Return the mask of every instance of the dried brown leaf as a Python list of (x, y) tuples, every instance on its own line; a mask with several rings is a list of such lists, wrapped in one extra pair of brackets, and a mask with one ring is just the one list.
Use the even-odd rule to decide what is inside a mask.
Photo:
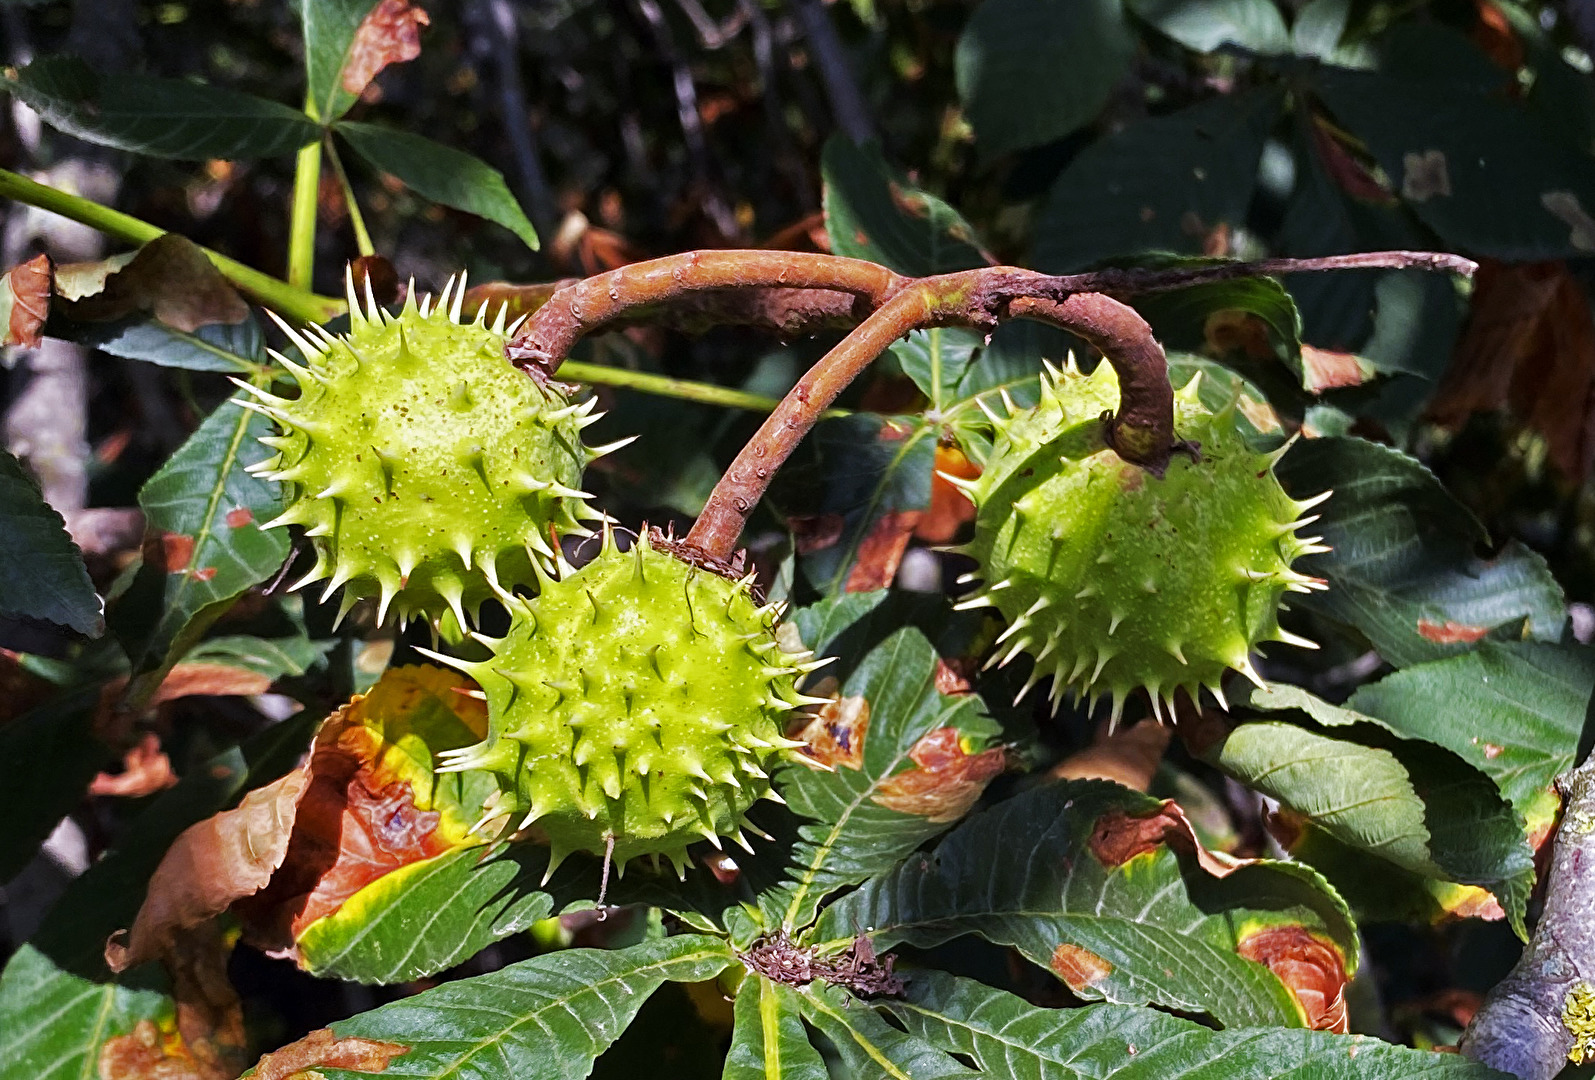
[(390, 64), (412, 60), (420, 54), (419, 27), (429, 25), (429, 17), (425, 11), (404, 0), (381, 0), (367, 15), (357, 30), (343, 64), (340, 81), (343, 91), (360, 96), (380, 71)]
[(5, 331), (0, 344), (35, 347), (41, 342), (41, 332), (48, 315), (52, 273), (51, 261), (47, 255), (41, 254), (14, 267), (0, 277), (0, 319), (4, 319)]
[(167, 851), (150, 882), (148, 892), (130, 931), (118, 931), (105, 946), (106, 962), (116, 972), (173, 952), (179, 931), (198, 925), (223, 911), (240, 898), (250, 896), (264, 888), (286, 855), (297, 809), (311, 782), (308, 763), (270, 784), (249, 793), (237, 808), (220, 813), (185, 830)]
[(1108, 811), (1095, 824), (1088, 845), (1094, 856), (1106, 867), (1115, 868), (1164, 844), (1195, 857), (1202, 868), (1217, 878), (1226, 876), (1245, 862), (1223, 859), (1203, 847), (1185, 813), (1174, 800), (1165, 800), (1158, 808), (1146, 815), (1132, 815), (1119, 808)]
[(886, 512), (874, 524), (859, 544), (856, 561), (850, 572), (845, 585), (845, 592), (869, 592), (888, 587), (895, 577), (903, 556), (924, 513), (918, 509)]
[(856, 770), (862, 767), (865, 740), (870, 722), (870, 706), (866, 698), (859, 697), (838, 697), (825, 704), (796, 738), (807, 744), (802, 752), (808, 757), (830, 767), (841, 766)]
[(1279, 925), (1260, 930), (1243, 938), (1236, 949), (1242, 957), (1264, 964), (1284, 983), (1298, 1003), (1310, 1029), (1347, 1033), (1348, 1021), (1344, 992), (1347, 980), (1344, 957), (1336, 946), (1316, 936), (1300, 925)]
[(163, 790), (176, 784), (178, 779), (166, 754), (162, 751), (158, 735), (146, 732), (134, 747), (125, 752), (122, 772), (115, 774), (100, 772), (90, 783), (88, 794), (98, 796), (142, 797)]
[(299, 1040), (261, 1057), (255, 1067), (254, 1080), (284, 1080), (312, 1069), (327, 1068), (369, 1073), (383, 1072), (387, 1069), (391, 1058), (409, 1053), (410, 1047), (395, 1043), (352, 1037), (339, 1039), (331, 1029), (324, 1028), (313, 1031)]
[(196, 244), (177, 234), (166, 234), (141, 247), (130, 259), (126, 254), (90, 264), (75, 264), (61, 267), (57, 275), (57, 291), (71, 302), (68, 309), (74, 318), (85, 321), (113, 320), (135, 312), (149, 312), (159, 321), (187, 333), (217, 323), (236, 324), (248, 317), (248, 305)]
[(1173, 729), (1153, 720), (1144, 720), (1132, 726), (1122, 728), (1110, 734), (1101, 729), (1094, 744), (1069, 756), (1052, 768), (1049, 775), (1061, 779), (1100, 779), (1109, 780), (1139, 791), (1148, 789), (1172, 737)]
[(945, 543), (951, 540), (964, 523), (974, 519), (975, 506), (966, 494), (945, 478), (943, 474), (963, 479), (974, 479), (981, 471), (956, 447), (937, 446), (935, 454), (930, 506), (918, 522), (914, 532), (916, 538), (932, 543)]
[(964, 747), (958, 728), (944, 727), (930, 732), (917, 741), (908, 754), (915, 767), (893, 775), (881, 783), (872, 797), (875, 802), (897, 812), (918, 815), (936, 823), (948, 823), (962, 818), (979, 798), (988, 783), (1006, 767), (1006, 751), (1000, 745), (971, 755)]

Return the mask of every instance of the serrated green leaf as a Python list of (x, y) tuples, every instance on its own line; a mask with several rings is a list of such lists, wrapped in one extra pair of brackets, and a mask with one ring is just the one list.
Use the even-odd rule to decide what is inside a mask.
[[(1106, 136), (1080, 152), (1052, 185), (1035, 229), (1036, 266), (1054, 273), (1072, 272), (1112, 257), (1153, 252), (1201, 254), (1211, 232), (1222, 225), (1232, 229), (1245, 224), (1262, 149), (1284, 101), (1282, 88), (1268, 87), (1208, 100), (1168, 115), (1139, 120)], [(1278, 16), (1271, 0), (1239, 0), (1243, 5), (1259, 3)]]
[(205, 639), (186, 654), (184, 661), (218, 663), (251, 671), (275, 680), (286, 677), (298, 677), (324, 662), (327, 655), (337, 644), (336, 639), (315, 640), (302, 636), (270, 639), (247, 635), (231, 635)]
[(155, 157), (195, 160), (268, 157), (291, 152), (319, 137), (319, 128), (302, 113), (278, 103), (222, 87), (150, 76), (98, 71), (73, 56), (53, 56), (34, 61), (6, 83), (7, 88), (56, 129), (90, 142)]
[(860, 148), (839, 133), (827, 140), (822, 157), (823, 197), (827, 232), (833, 253), (879, 263), (904, 275), (922, 277), (978, 267), (988, 264), (970, 225), (946, 203), (893, 174), (875, 147)]
[(964, 978), (924, 970), (911, 975), (905, 1000), (880, 1003), (913, 1034), (947, 1053), (970, 1057), (987, 1077), (1029, 1077), (1038, 1080), (1166, 1080), (1170, 1077), (1220, 1077), (1249, 1080), (1404, 1080), (1411, 1078), (1458, 1080), (1497, 1080), (1502, 1074), (1459, 1055), (1408, 1049), (1365, 1036), (1268, 1029), (1215, 1031), (1156, 1010), (1128, 1006), (1100, 1005), (1067, 1009), (1041, 1009), (1013, 995)]
[(1559, 802), (1553, 780), (1571, 766), (1595, 696), (1595, 652), (1586, 646), (1528, 642), (1486, 642), (1464, 654), (1407, 668), (1359, 690), (1347, 703), (1348, 707), (1377, 718), (1402, 735), (1428, 740), (1450, 749), (1493, 780), (1526, 821), (1530, 834), (1540, 838), (1551, 825)]
[(1219, 741), (1200, 750), (1201, 759), (1304, 816), (1342, 844), (1371, 854), (1422, 877), (1484, 887), (1497, 897), (1517, 932), (1523, 936), (1526, 904), (1534, 883), (1533, 853), (1525, 839), (1524, 824), (1490, 779), (1450, 752), (1425, 741), (1394, 738), (1381, 726), (1366, 722), (1340, 728), (1329, 734), (1284, 722), (1241, 723)]
[(981, 150), (989, 155), (1041, 145), (1071, 133), (1095, 118), (1128, 70), (1135, 44), (1119, 0), (985, 0), (970, 18), (956, 51), (956, 85)]
[(567, 874), (548, 891), (537, 886), (547, 865), (547, 849), (539, 845), (506, 858), (501, 847), (490, 852), (480, 846), (459, 848), (388, 873), (346, 900), (339, 910), (308, 925), (295, 941), (301, 967), (315, 975), (375, 984), (391, 984), (426, 977), (469, 958), (488, 945), (557, 912), (553, 891), (566, 892)]
[(1270, 0), (1200, 0), (1196, 3), (1174, 3), (1167, 0), (1128, 0), (1128, 7), (1133, 13), (1185, 47), (1203, 53), (1212, 52), (1225, 45), (1233, 45), (1264, 55), (1276, 55), (1288, 51), (1290, 39), (1278, 7)]
[(100, 350), (115, 356), (148, 362), (161, 366), (233, 374), (250, 375), (260, 371), (265, 360), (263, 338), (258, 321), (253, 314), (239, 324), (211, 324), (190, 332), (180, 330), (146, 315), (109, 322), (72, 322), (62, 319), (53, 320), (46, 329), (49, 335)]
[(980, 1076), (977, 1072), (913, 1034), (905, 1033), (888, 1024), (872, 1009), (841, 990), (816, 982), (797, 998), (805, 1016), (835, 1047), (850, 1076), (880, 1078), (884, 1080), (939, 1080)]
[(109, 1038), (130, 1033), (140, 1021), (170, 1019), (175, 1009), (169, 996), (159, 990), (131, 988), (117, 983), (100, 983), (65, 974), (48, 957), (31, 944), (23, 944), (10, 959), (0, 977), (0, 1028), (6, 1035), (0, 1042), (0, 1080), (55, 1080), (59, 1077), (90, 1078), (97, 1076), (98, 1051)]
[(863, 413), (820, 421), (806, 441), (805, 458), (783, 474), (776, 494), (784, 513), (806, 519), (812, 526), (813, 537), (800, 545), (799, 563), (805, 575), (824, 596), (844, 594), (866, 538), (890, 515), (929, 507), (938, 429), (916, 417), (887, 418)]
[(751, 973), (743, 981), (735, 1000), (732, 1042), (726, 1058), (723, 1080), (830, 1080), (823, 1059), (810, 1042), (804, 1026), (796, 994), (791, 988)]
[[(712, 978), (736, 960), (728, 946), (720, 939), (688, 935), (647, 942), (622, 950), (569, 949), (517, 963), (490, 974), (459, 980), (330, 1025), (338, 1036), (390, 1041), (410, 1048), (406, 1054), (392, 1058), (382, 1076), (461, 1080), (500, 1080), (507, 1076), (579, 1080), (587, 1076), (597, 1056), (621, 1034), (645, 999), (665, 981), (696, 982)], [(322, 1067), (329, 1079), (360, 1080), (369, 1074)]]
[(301, 0), (300, 6), (310, 107), (321, 122), (330, 123), (343, 115), (358, 98), (341, 86), (343, 71), (357, 31), (364, 19), (380, 0)]
[[(1300, 1026), (1305, 1022), (1288, 990), (1266, 967), (1242, 958), (1236, 950), (1254, 932), (1293, 927), (1334, 942), (1348, 972), (1356, 966), (1357, 936), (1342, 903), (1318, 874), (1295, 864), (1258, 861), (1214, 878), (1164, 832), (1119, 845), (1112, 839), (1140, 829), (1135, 823), (1166, 812), (1158, 800), (1106, 782), (1078, 781), (1044, 784), (970, 818), (931, 849), (842, 897), (824, 911), (813, 935), (826, 948), (868, 932), (880, 951), (900, 942), (927, 947), (970, 933), (1019, 949), (1027, 958), (1067, 979), (1074, 993), (1089, 1000), (1158, 1005), (1193, 1013), (1207, 1013), (1226, 1026), (1267, 1025)], [(1130, 853), (1124, 861), (1110, 866), (1115, 852)]]
[(112, 625), (132, 660), (134, 679), (129, 692), (134, 697), (158, 684), (164, 673), (244, 591), (279, 570), (291, 547), (284, 529), (264, 531), (259, 526), (281, 513), (283, 498), (280, 484), (249, 475), (244, 468), (272, 453), (257, 440), (273, 431), (269, 419), (238, 406), (236, 397), (221, 404), (141, 489), (139, 499), (146, 516), (147, 552), (161, 557), (145, 561), (127, 592), (112, 606)]
[(1452, 81), (1409, 79), (1323, 67), (1314, 73), (1313, 88), (1341, 124), (1366, 143), (1409, 208), (1452, 247), (1515, 262), (1570, 257), (1595, 250), (1595, 235), (1588, 225), (1593, 208), (1583, 202), (1595, 188), (1595, 162), (1540, 121), (1538, 115), (1501, 94), (1472, 91)]
[(1299, 559), (1296, 570), (1328, 580), (1329, 589), (1299, 598), (1296, 605), (1358, 630), (1385, 659), (1399, 668), (1464, 652), (1490, 629), (1550, 641), (1559, 637), (1567, 616), (1561, 590), (1541, 557), (1514, 541), (1492, 559), (1481, 558), (1475, 551), (1489, 540), (1484, 528), (1419, 462), (1393, 449), (1356, 438), (1324, 438), (1299, 441), (1275, 468), (1282, 484), (1297, 499), (1331, 490), (1335, 493), (1314, 512), (1322, 516), (1309, 529), (1333, 550)]
[(804, 645), (819, 656), (832, 655), (830, 648), (837, 638), (858, 621), (866, 617), (889, 596), (887, 589), (850, 593), (827, 598), (792, 613), (788, 618), (797, 628)]
[(978, 696), (949, 697), (935, 690), (936, 651), (917, 629), (904, 628), (883, 641), (855, 668), (841, 690), (842, 698), (867, 701), (868, 731), (849, 730), (841, 736), (861, 759), (857, 768), (840, 762), (829, 772), (799, 763), (788, 764), (777, 774), (776, 786), (796, 814), (808, 819), (799, 829), (800, 841), (792, 850), (786, 883), (759, 898), (768, 924), (796, 931), (808, 925), (826, 894), (887, 869), (928, 838), (946, 829), (951, 822), (888, 808), (890, 777), (916, 767), (908, 756), (915, 744), (935, 730), (948, 727), (977, 742), (996, 733), (996, 724), (984, 715)]
[(537, 250), (539, 242), (534, 228), (506, 184), (501, 173), (474, 156), (409, 132), (361, 123), (341, 121), (334, 128), (371, 167), (394, 176), (426, 199), (491, 220), (515, 233), (530, 249)]
[[(1302, 373), (1300, 354), (1301, 321), (1293, 300), (1281, 284), (1272, 278), (1239, 278), (1135, 297), (1132, 305), (1149, 321), (1166, 347), (1199, 353), (1212, 351), (1208, 341), (1208, 321), (1218, 312), (1233, 311), (1253, 315), (1262, 321), (1267, 345), (1299, 377)], [(1229, 260), (1150, 256), (1134, 260), (1132, 265), (1176, 267), (1212, 264)]]
[(67, 531), (61, 515), (44, 500), (38, 484), (20, 462), (10, 454), (0, 450), (0, 535), (6, 538), (0, 550), (0, 615), (47, 620), (92, 637), (104, 632), (103, 604), (89, 577), (80, 552)]

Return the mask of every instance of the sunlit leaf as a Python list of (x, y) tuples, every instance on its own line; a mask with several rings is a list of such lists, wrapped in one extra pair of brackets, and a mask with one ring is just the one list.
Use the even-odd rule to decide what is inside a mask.
[(826, 229), (835, 254), (874, 261), (909, 276), (926, 276), (973, 268), (987, 263), (972, 229), (952, 207), (893, 173), (874, 147), (859, 148), (839, 133), (827, 141), (822, 159)]
[(750, 973), (743, 981), (735, 999), (735, 1026), (723, 1076), (724, 1080), (828, 1080), (829, 1074), (820, 1055), (811, 1044), (803, 1024), (798, 998), (792, 988)]
[(1285, 53), (1289, 48), (1290, 38), (1279, 9), (1271, 0), (1200, 0), (1196, 3), (1171, 3), (1166, 0), (1129, 0), (1128, 7), (1132, 12), (1187, 48), (1200, 52), (1212, 52), (1225, 45), (1234, 45), (1264, 55)]

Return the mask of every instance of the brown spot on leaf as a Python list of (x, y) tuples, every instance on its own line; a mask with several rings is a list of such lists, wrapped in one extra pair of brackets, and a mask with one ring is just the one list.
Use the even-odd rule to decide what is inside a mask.
[(1076, 993), (1080, 994), (1112, 973), (1113, 965), (1105, 959), (1087, 950), (1068, 943), (1062, 943), (1055, 948), (1048, 966)]
[(837, 697), (824, 705), (796, 738), (807, 744), (803, 754), (828, 766), (843, 766), (855, 770), (862, 767), (865, 740), (870, 722), (870, 707), (866, 698), (860, 697)]
[(261, 1057), (255, 1067), (255, 1080), (285, 1080), (312, 1069), (326, 1068), (368, 1073), (380, 1073), (387, 1069), (392, 1058), (408, 1053), (411, 1048), (402, 1044), (353, 1037), (339, 1038), (331, 1029), (324, 1028), (313, 1031), (299, 1040)]
[[(1477, 0), (1475, 6), (1477, 18), (1470, 35), (1474, 43), (1499, 67), (1508, 72), (1516, 73), (1524, 64), (1524, 49), (1508, 19), (1499, 6), (1489, 0)], [(1463, 1021), (1459, 1026), (1465, 1027), (1467, 1022)]]
[(144, 557), (146, 562), (154, 565), (168, 573), (180, 572), (187, 569), (195, 547), (195, 537), (184, 534), (166, 532), (147, 540), (144, 546)]
[(1354, 354), (1323, 349), (1304, 343), (1300, 346), (1305, 388), (1316, 395), (1328, 389), (1358, 386), (1364, 384), (1376, 372), (1371, 364)]
[(1006, 767), (1006, 751), (1001, 745), (971, 755), (964, 749), (958, 728), (944, 727), (930, 732), (917, 741), (908, 756), (916, 767), (893, 775), (881, 782), (872, 798), (876, 803), (898, 812), (920, 816), (936, 823), (952, 822), (962, 818), (976, 802), (989, 782)]
[(1281, 925), (1260, 930), (1245, 937), (1236, 950), (1244, 958), (1264, 964), (1286, 985), (1301, 1008), (1308, 1025), (1311, 1029), (1346, 1033), (1348, 1020), (1343, 991), (1347, 982), (1344, 957), (1334, 945), (1317, 937), (1300, 925)]
[(217, 568), (213, 567), (196, 568), (192, 574), (197, 580), (204, 581), (208, 581), (214, 578), (217, 572)]
[(108, 1039), (98, 1051), (97, 1074), (100, 1080), (212, 1080), (211, 1074), (188, 1051), (175, 1031), (164, 1030), (150, 1020), (140, 1020), (131, 1032)]
[(1492, 760), (1498, 756), (1503, 752), (1503, 747), (1494, 744), (1484, 743), (1481, 748), (1487, 760)]
[(914, 510), (886, 512), (876, 521), (859, 544), (857, 557), (845, 585), (845, 592), (867, 592), (887, 587), (895, 577), (903, 556), (921, 518), (924, 511)]
[(1248, 359), (1260, 361), (1272, 358), (1275, 354), (1266, 322), (1258, 315), (1238, 309), (1223, 309), (1211, 313), (1204, 322), (1204, 338), (1208, 351), (1215, 356), (1223, 357), (1238, 353)]
[(176, 784), (177, 777), (166, 754), (162, 751), (159, 737), (153, 733), (145, 733), (138, 744), (124, 753), (123, 770), (115, 775), (101, 771), (89, 784), (88, 794), (98, 796), (141, 797), (163, 790)]
[(41, 331), (48, 315), (53, 266), (48, 256), (41, 254), (14, 267), (0, 277), (0, 310), (6, 317), (5, 335), (0, 344), (35, 347), (41, 342)]
[(1120, 808), (1111, 809), (1096, 821), (1087, 844), (1099, 862), (1111, 869), (1164, 845), (1194, 856), (1203, 869), (1217, 877), (1224, 877), (1235, 869), (1236, 863), (1224, 861), (1202, 846), (1183, 811), (1174, 800), (1166, 800), (1147, 814), (1133, 815)]
[(225, 517), (226, 524), (231, 528), (236, 529), (249, 524), (255, 520), (252, 510), (246, 507), (237, 507), (227, 513)]
[(1439, 644), (1474, 643), (1486, 636), (1489, 631), (1488, 627), (1468, 625), (1448, 620), (1442, 624), (1426, 619), (1419, 619), (1417, 626), (1418, 633), (1427, 640)]
[(1402, 196), (1410, 201), (1420, 203), (1437, 196), (1450, 196), (1452, 192), (1449, 180), (1447, 159), (1444, 153), (1436, 148), (1421, 152), (1410, 152), (1403, 155), (1403, 176), (1401, 190)]
[(980, 470), (956, 447), (937, 446), (935, 453), (930, 505), (916, 526), (914, 534), (917, 538), (932, 543), (944, 543), (952, 539), (962, 524), (973, 519), (975, 515), (975, 506), (964, 492), (945, 478), (944, 474), (962, 479), (971, 479), (980, 475)]
[(357, 30), (344, 61), (340, 81), (343, 90), (358, 97), (380, 71), (390, 64), (412, 60), (420, 54), (419, 29), (430, 21), (426, 12), (404, 0), (381, 0), (366, 16)]
[(950, 662), (938, 657), (936, 663), (934, 682), (935, 687), (938, 692), (948, 696), (971, 693), (973, 689), (969, 678), (974, 661), (970, 660), (958, 659)]

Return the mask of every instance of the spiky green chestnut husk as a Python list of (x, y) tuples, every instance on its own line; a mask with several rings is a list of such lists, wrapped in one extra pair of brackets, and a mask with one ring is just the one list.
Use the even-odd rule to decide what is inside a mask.
[(281, 432), (261, 440), (278, 452), (254, 470), (288, 485), (288, 509), (265, 526), (304, 525), (317, 553), (316, 567), (293, 587), (327, 579), (323, 600), (343, 585), (342, 614), (360, 598), (377, 596), (379, 623), (392, 611), (402, 620), (451, 616), (463, 628), (486, 597), (533, 579), (533, 563), (552, 559), (558, 533), (588, 534), (581, 520), (598, 518), (580, 488), (584, 466), (609, 448), (585, 449), (580, 430), (596, 420), (593, 400), (574, 405), (558, 385), (545, 385), (514, 368), (503, 353), (514, 327), (505, 325), (504, 309), (490, 326), (484, 308), (471, 323), (460, 320), (465, 283), (450, 281), (437, 300), (409, 298), (397, 317), (382, 310), (369, 296), (363, 308), (350, 285), (351, 331), (338, 337), (314, 327), (304, 335), (280, 324), (306, 359), (304, 367), (273, 353), (300, 386), (298, 398), (277, 397), (241, 383), (258, 401), (240, 401), (275, 420)]
[(745, 845), (746, 810), (761, 797), (774, 797), (768, 775), (779, 757), (800, 744), (783, 737), (789, 711), (817, 700), (800, 694), (796, 680), (815, 666), (809, 653), (788, 653), (776, 640), (777, 606), (758, 603), (750, 576), (737, 582), (685, 562), (646, 534), (624, 552), (606, 527), (600, 554), (578, 571), (563, 565), (558, 580), (544, 580), (536, 597), (511, 603), (512, 627), (503, 639), (479, 638), (494, 655), (477, 663), (447, 660), (476, 679), (485, 694), (490, 720), (487, 740), (447, 756), (446, 770), (486, 769), (500, 777), (500, 795), (484, 818), (540, 829), (552, 845), (549, 873), (571, 850), (612, 855), (617, 867), (640, 855), (663, 855), (682, 871), (689, 842), (728, 836)]
[(1313, 519), (1301, 515), (1328, 494), (1303, 503), (1288, 497), (1271, 470), (1277, 456), (1251, 452), (1236, 427), (1233, 406), (1214, 415), (1199, 402), (1199, 375), (1175, 395), (1175, 426), (1179, 436), (1200, 448), (1196, 454), (1176, 453), (1162, 478), (1120, 458), (1106, 443), (1102, 415), (1119, 405), (1118, 381), (1111, 365), (1103, 362), (1087, 377), (1071, 363), (1064, 372), (1048, 366), (1037, 406), (990, 417), (997, 431), (981, 475), (971, 482), (948, 477), (969, 493), (977, 507), (975, 537), (965, 551), (977, 559), (980, 588), (959, 607), (994, 606), (1007, 622), (991, 661), (1004, 664), (1027, 652), (1036, 663), (1024, 692), (1051, 674), (1055, 709), (1065, 689), (1094, 705), (1109, 696), (1115, 723), (1131, 693), (1144, 687), (1158, 715), (1182, 688), (1194, 703), (1204, 685), (1225, 705), (1220, 678), (1231, 668), (1259, 682), (1249, 656), (1258, 642), (1275, 641), (1317, 647), (1279, 628), (1278, 613), (1284, 592), (1322, 588), (1322, 583), (1290, 568), (1298, 555), (1325, 549), (1296, 531)]

